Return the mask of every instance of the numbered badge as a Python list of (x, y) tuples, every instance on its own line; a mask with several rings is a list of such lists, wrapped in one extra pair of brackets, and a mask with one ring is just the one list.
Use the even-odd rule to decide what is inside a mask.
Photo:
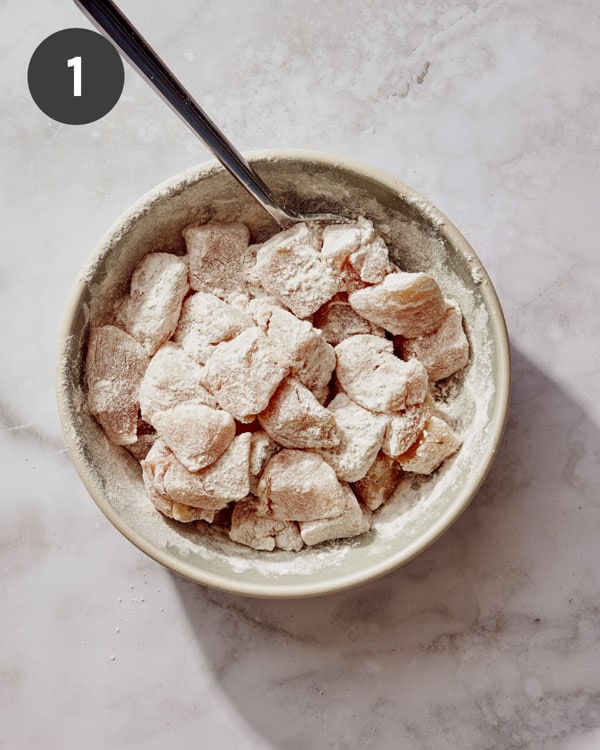
[(124, 70), (122, 61), (114, 46), (102, 35), (88, 29), (72, 28), (57, 32), (46, 38), (36, 49), (30, 61), (28, 72), (28, 86), (33, 99), (39, 108), (52, 119), (67, 124), (83, 124), (90, 123), (104, 116), (114, 107), (121, 95), (124, 83)]

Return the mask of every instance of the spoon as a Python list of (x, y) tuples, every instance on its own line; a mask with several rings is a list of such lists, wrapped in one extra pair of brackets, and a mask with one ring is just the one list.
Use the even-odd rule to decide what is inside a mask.
[(300, 222), (341, 222), (341, 217), (330, 214), (316, 214), (305, 217), (283, 207), (273, 196), (269, 188), (241, 154), (198, 104), (134, 26), (111, 0), (75, 0), (76, 4), (98, 29), (108, 36), (136, 71), (146, 80), (193, 132), (200, 138), (221, 163), (274, 220), (283, 230)]

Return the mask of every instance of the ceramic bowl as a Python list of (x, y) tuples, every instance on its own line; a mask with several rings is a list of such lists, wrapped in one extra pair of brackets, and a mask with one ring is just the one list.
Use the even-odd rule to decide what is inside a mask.
[(205, 585), (240, 594), (276, 598), (311, 596), (341, 590), (367, 581), (400, 566), (428, 547), (458, 518), (476, 494), (498, 450), (507, 412), (510, 380), (509, 348), (504, 318), (490, 279), (467, 241), (444, 215), (405, 184), (379, 171), (341, 157), (297, 150), (273, 150), (246, 154), (251, 163), (285, 205), (305, 214), (324, 211), (349, 217), (366, 216), (372, 220), (388, 242), (393, 258), (403, 270), (432, 272), (446, 294), (461, 305), (471, 349), (470, 363), (463, 372), (437, 391), (439, 406), (465, 440), (460, 451), (429, 479), (405, 475), (395, 498), (374, 514), (373, 530), (360, 537), (305, 549), (300, 552), (258, 552), (236, 544), (217, 532), (168, 520), (155, 510), (144, 494), (139, 465), (125, 449), (111, 445), (85, 407), (83, 363), (90, 324), (108, 323), (114, 303), (125, 291), (133, 268), (146, 253), (161, 250), (183, 254), (182, 228), (191, 223), (215, 220), (242, 220), (248, 224), (255, 240), (264, 239), (277, 229), (267, 216), (216, 162), (206, 163), (174, 176), (143, 197), (122, 216), (99, 243), (86, 264), (69, 298), (60, 337), (57, 376), (58, 407), (70, 456), (89, 493), (114, 526), (144, 553), (178, 574)]

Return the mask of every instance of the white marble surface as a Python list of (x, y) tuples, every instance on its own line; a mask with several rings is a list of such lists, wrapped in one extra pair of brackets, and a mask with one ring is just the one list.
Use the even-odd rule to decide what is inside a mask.
[(449, 533), (414, 562), (372, 584), (318, 600), (279, 602), (249, 600), (204, 589), (174, 577), (121, 538), (88, 497), (66, 455), (54, 405), (53, 372), (58, 326), (69, 287), (97, 238), (130, 203), (157, 182), (208, 156), (204, 149), (129, 69), (123, 99), (107, 117), (87, 127), (59, 126), (36, 109), (25, 86), (26, 66), (36, 44), (59, 28), (89, 25), (69, 1), (41, 0), (35, 6), (6, 0), (0, 34), (3, 73), (0, 293), (0, 461), (3, 493), (0, 532), (0, 748), (290, 748), (356, 748), (594, 750), (600, 746), (600, 274), (598, 244), (600, 116), (600, 7), (597, 0), (471, 0), (274, 2), (123, 0), (124, 7), (241, 149), (293, 146), (343, 153), (382, 168), (423, 192), (459, 225), (488, 268), (505, 308), (514, 352), (513, 399), (502, 451), (476, 500)]

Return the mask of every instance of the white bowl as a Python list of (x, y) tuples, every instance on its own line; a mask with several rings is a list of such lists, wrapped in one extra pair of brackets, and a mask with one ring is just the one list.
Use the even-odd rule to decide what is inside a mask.
[(375, 514), (372, 532), (357, 538), (293, 552), (257, 552), (234, 543), (213, 531), (204, 531), (165, 519), (145, 497), (139, 465), (126, 450), (110, 444), (94, 419), (85, 411), (84, 362), (89, 325), (108, 322), (114, 301), (125, 292), (132, 270), (143, 255), (160, 249), (183, 254), (182, 230), (187, 224), (212, 219), (245, 221), (258, 241), (276, 230), (268, 217), (215, 161), (185, 171), (158, 186), (132, 206), (102, 239), (85, 266), (69, 298), (60, 338), (57, 375), (58, 406), (66, 441), (73, 462), (90, 494), (115, 527), (143, 552), (175, 572), (200, 583), (239, 594), (268, 597), (300, 597), (328, 593), (363, 583), (402, 565), (434, 542), (456, 519), (474, 497), (493, 460), (503, 431), (509, 400), (510, 362), (507, 332), (499, 302), (487, 274), (469, 244), (445, 216), (406, 185), (381, 172), (344, 158), (315, 152), (274, 149), (247, 154), (249, 161), (286, 205), (304, 214), (324, 211), (351, 217), (366, 216), (381, 230), (397, 263), (404, 269), (431, 271), (447, 295), (457, 300), (464, 312), (472, 361), (445, 394), (443, 408), (454, 421), (465, 442), (459, 452), (426, 481), (405, 476), (397, 497)]

